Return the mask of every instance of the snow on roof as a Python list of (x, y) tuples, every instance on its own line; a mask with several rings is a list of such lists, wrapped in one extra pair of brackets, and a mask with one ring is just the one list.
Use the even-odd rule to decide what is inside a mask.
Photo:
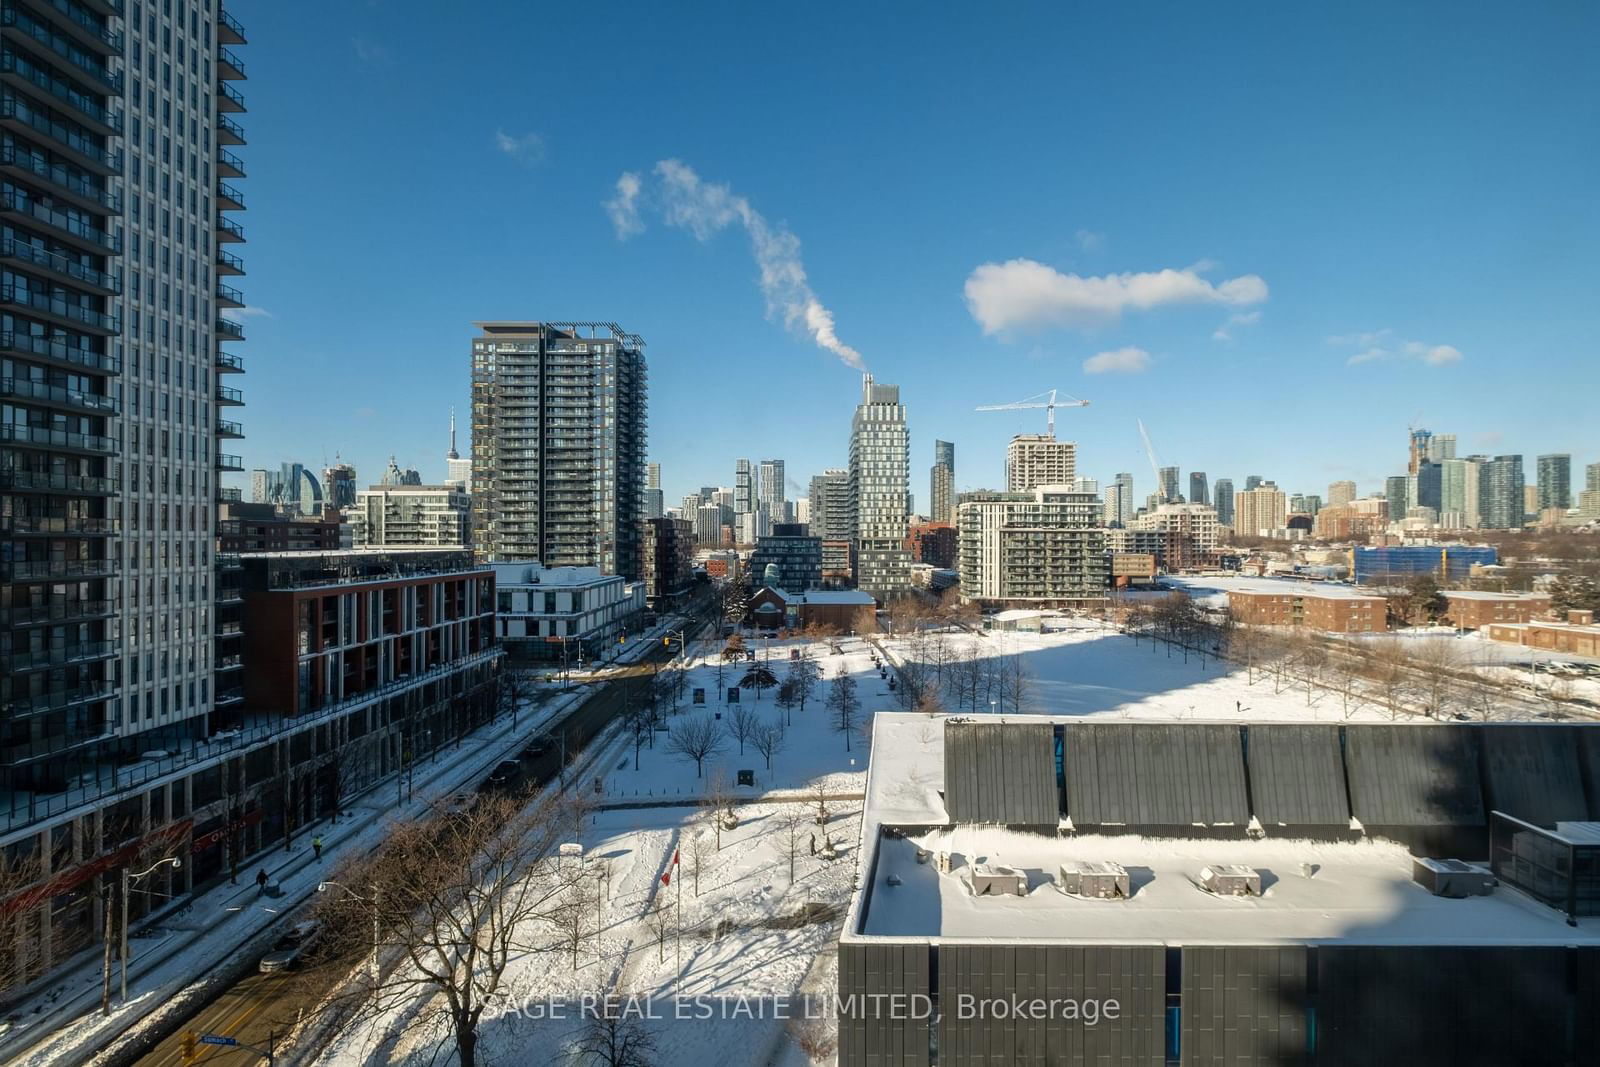
[[(1272, 944), (1338, 941), (1351, 944), (1600, 944), (1600, 919), (1588, 918), (1569, 928), (1563, 913), (1539, 903), (1502, 883), (1489, 896), (1452, 899), (1435, 896), (1412, 880), (1412, 858), (1403, 845), (1383, 841), (1333, 842), (1286, 839), (1245, 840), (1157, 839), (1135, 835), (1056, 837), (985, 827), (957, 827), (902, 839), (881, 838), (867, 912), (844, 936), (1063, 942)], [(1127, 900), (1094, 900), (1068, 896), (1055, 887), (1061, 865), (1070, 861), (1115, 862), (1130, 871), (1131, 895)], [(1241, 864), (1261, 873), (1261, 896), (1226, 897), (1210, 894), (1197, 884), (1202, 867)], [(1026, 873), (1029, 890), (1022, 896), (974, 896), (968, 882), (974, 863), (1003, 864)], [(951, 873), (939, 873), (934, 857), (942, 851), (951, 854)], [(918, 863), (919, 847), (933, 854)]]
[(537, 584), (542, 587), (571, 587), (587, 585), (608, 581), (619, 580), (617, 576), (603, 575), (597, 566), (560, 566), (547, 568), (536, 562), (504, 562), (494, 561), (489, 565), (495, 570), (497, 587), (529, 585)]
[(801, 600), (805, 603), (824, 605), (872, 605), (877, 603), (871, 594), (857, 590), (810, 590), (802, 594)]
[(991, 617), (998, 621), (1013, 621), (1044, 617), (1048, 614), (1053, 616), (1057, 613), (1052, 612), (1048, 613), (1041, 610), (1025, 609), (1007, 609), (996, 613)]
[(1539, 601), (1546, 602), (1551, 599), (1548, 593), (1532, 593), (1446, 590), (1441, 593), (1448, 599), (1475, 600), (1496, 602), (1519, 601)]

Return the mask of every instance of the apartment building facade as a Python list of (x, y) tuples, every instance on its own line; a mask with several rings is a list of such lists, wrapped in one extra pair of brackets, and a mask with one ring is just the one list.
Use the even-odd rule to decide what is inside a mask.
[(1026, 492), (1043, 485), (1060, 486), (1070, 484), (1076, 476), (1076, 442), (1058, 440), (1051, 434), (1025, 434), (1014, 436), (1008, 444), (1006, 462), (1008, 492)]
[(471, 545), (471, 497), (462, 486), (449, 484), (433, 486), (380, 485), (358, 492), (354, 506), (346, 511), (344, 517), (349, 526), (352, 547), (443, 547)]
[(1069, 606), (1102, 600), (1107, 596), (1106, 531), (1100, 527), (1101, 504), (1096, 494), (1073, 492), (1062, 486), (1042, 486), (1026, 493), (965, 493), (957, 507), (958, 557), (962, 600), (995, 607)]
[(1325, 632), (1355, 633), (1382, 632), (1387, 629), (1387, 601), (1385, 597), (1354, 594), (1308, 588), (1278, 591), (1232, 591), (1228, 593), (1229, 611), (1237, 622), (1256, 625), (1302, 627)]
[(856, 559), (857, 586), (882, 600), (910, 588), (910, 554), (904, 546), (909, 524), (909, 437), (905, 409), (899, 400), (899, 386), (876, 384), (870, 374), (864, 375), (862, 398), (853, 418), (849, 446), (849, 504)]

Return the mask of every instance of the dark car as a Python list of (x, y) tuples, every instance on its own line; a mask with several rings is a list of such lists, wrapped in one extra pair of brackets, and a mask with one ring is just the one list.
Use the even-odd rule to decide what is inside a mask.
[(322, 924), (316, 920), (304, 920), (294, 924), (276, 943), (273, 949), (262, 957), (259, 963), (259, 970), (263, 973), (274, 973), (294, 967), (314, 946), (322, 931)]

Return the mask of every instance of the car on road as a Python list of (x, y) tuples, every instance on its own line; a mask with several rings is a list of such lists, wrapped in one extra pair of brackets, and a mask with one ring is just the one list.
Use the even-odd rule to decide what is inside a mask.
[(483, 789), (502, 789), (509, 788), (519, 780), (523, 772), (522, 764), (517, 759), (509, 759), (500, 762), (486, 780)]
[(298, 964), (314, 946), (322, 933), (322, 924), (316, 920), (301, 920), (290, 927), (276, 943), (273, 949), (264, 955), (259, 962), (259, 972), (264, 973), (274, 973), (286, 970)]

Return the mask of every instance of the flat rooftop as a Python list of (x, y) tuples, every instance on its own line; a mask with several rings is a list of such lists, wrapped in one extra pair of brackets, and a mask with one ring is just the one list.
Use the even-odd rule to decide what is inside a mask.
[(1449, 599), (1473, 600), (1496, 602), (1535, 601), (1550, 601), (1550, 594), (1541, 593), (1511, 592), (1507, 593), (1482, 591), (1443, 590), (1442, 595)]
[(1341, 583), (1280, 578), (1252, 577), (1174, 576), (1162, 578), (1164, 583), (1184, 591), (1197, 598), (1203, 598), (1210, 594), (1240, 593), (1288, 596), (1312, 596), (1332, 598), (1370, 598), (1382, 596), (1369, 587), (1360, 587)]
[[(1146, 838), (1138, 835), (1054, 837), (987, 827), (961, 827), (878, 841), (878, 860), (867, 906), (853, 934), (894, 938), (1182, 944), (1356, 944), (1543, 945), (1600, 944), (1600, 919), (1583, 919), (1570, 928), (1564, 915), (1503, 884), (1487, 896), (1452, 899), (1436, 896), (1412, 880), (1412, 858), (1404, 846), (1383, 841), (1333, 842), (1281, 839), (1250, 841)], [(1128, 899), (1098, 900), (1069, 896), (1058, 890), (1059, 866), (1068, 861), (1111, 861), (1128, 870), (1131, 891)], [(1236, 863), (1255, 869), (1261, 876), (1262, 896), (1215, 896), (1197, 884), (1202, 867)], [(1027, 876), (1026, 895), (973, 895), (969, 883), (974, 862), (1007, 866)], [(918, 848), (951, 854), (950, 873), (939, 873), (933, 856), (919, 864)]]

